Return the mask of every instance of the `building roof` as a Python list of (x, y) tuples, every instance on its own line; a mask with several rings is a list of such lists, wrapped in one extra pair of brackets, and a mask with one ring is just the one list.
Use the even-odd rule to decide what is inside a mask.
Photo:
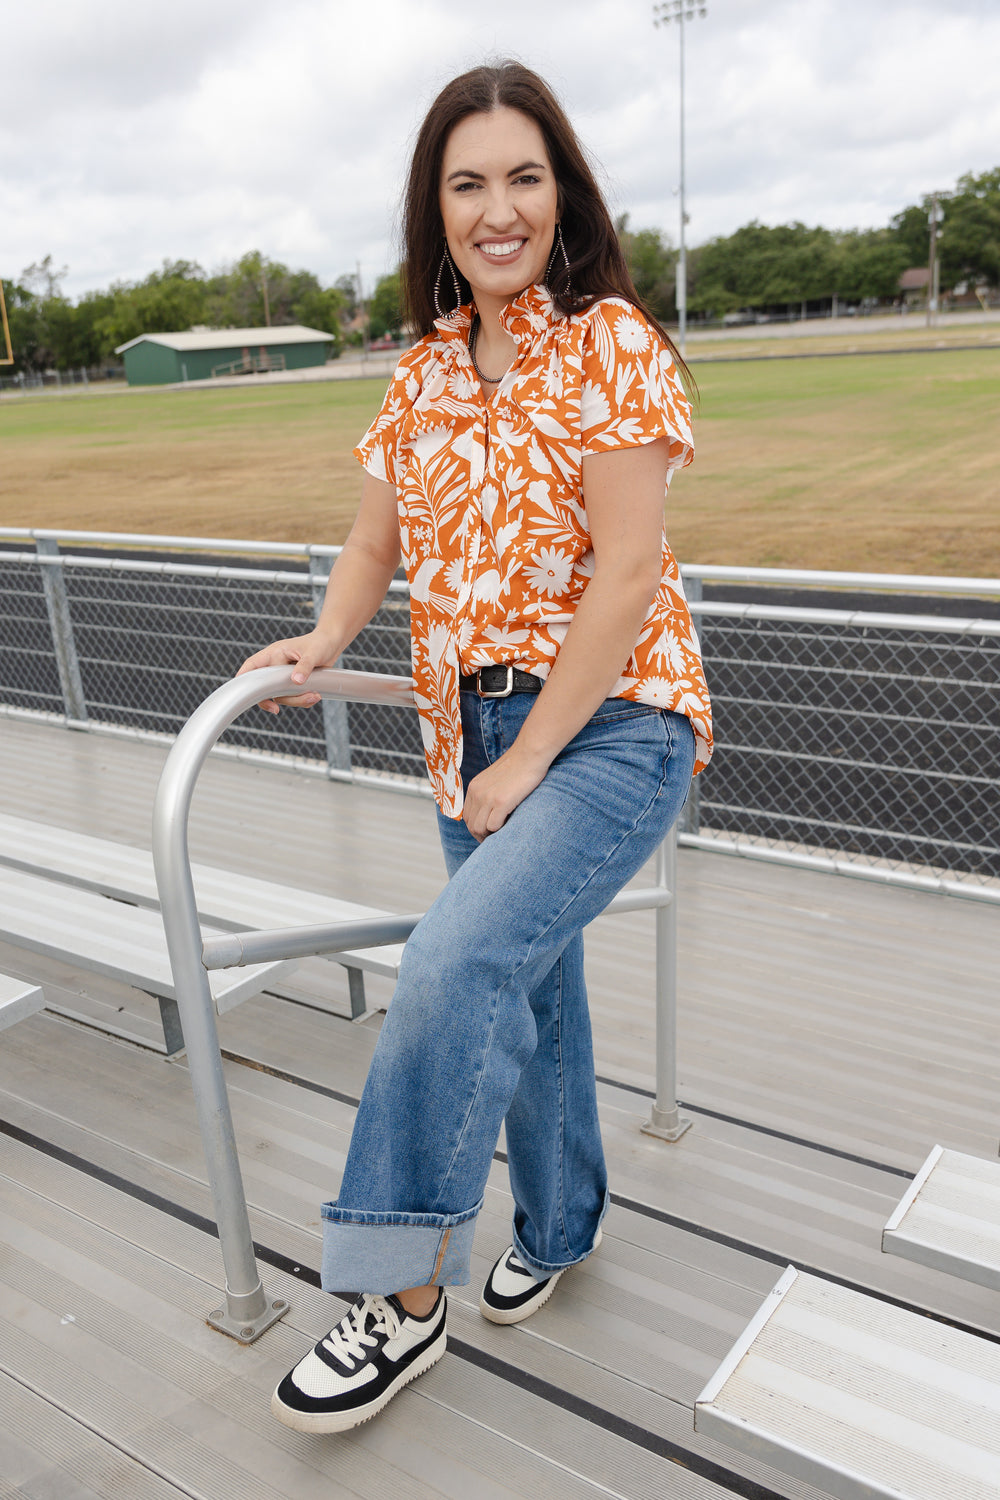
[(179, 352), (216, 349), (226, 350), (254, 345), (301, 344), (333, 341), (333, 334), (299, 325), (269, 327), (202, 330), (182, 332), (145, 333), (117, 347), (115, 352), (120, 354), (145, 341), (162, 345)]
[(909, 268), (901, 274), (898, 284), (899, 290), (916, 290), (928, 285), (930, 277), (929, 267)]

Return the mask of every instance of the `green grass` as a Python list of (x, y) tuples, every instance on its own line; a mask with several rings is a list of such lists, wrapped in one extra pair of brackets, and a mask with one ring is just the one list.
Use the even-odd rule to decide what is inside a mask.
[[(675, 478), (668, 505), (668, 533), (684, 561), (1000, 575), (1000, 346), (966, 350), (821, 358), (702, 362), (697, 369), (696, 464)], [(0, 399), (2, 440), (0, 524), (260, 537), (279, 540), (341, 541), (349, 526), (360, 489), (360, 472), (350, 451), (381, 404), (385, 379), (266, 386)]]

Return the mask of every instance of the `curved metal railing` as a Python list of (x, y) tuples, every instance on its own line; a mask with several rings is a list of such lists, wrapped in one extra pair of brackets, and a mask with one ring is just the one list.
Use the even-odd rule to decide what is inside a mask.
[[(188, 844), (188, 824), (195, 783), (210, 750), (228, 725), (244, 710), (266, 698), (310, 691), (333, 699), (412, 707), (412, 682), (407, 678), (330, 669), (313, 672), (305, 687), (291, 684), (291, 666), (260, 669), (224, 683), (195, 711), (178, 736), (165, 763), (155, 798), (152, 853), (176, 997), (218, 1229), (225, 1273), (225, 1306), (208, 1315), (211, 1325), (243, 1342), (251, 1342), (288, 1310), (285, 1300), (267, 1296), (258, 1274), (208, 975), (211, 969), (401, 942), (412, 932), (421, 914), (220, 936), (204, 942), (196, 904)], [(657, 1096), (645, 1132), (670, 1140), (677, 1139), (690, 1123), (679, 1116), (675, 1095), (676, 965), (676, 914), (674, 904), (676, 840), (672, 833), (657, 852), (654, 887), (621, 891), (608, 910), (656, 909)]]

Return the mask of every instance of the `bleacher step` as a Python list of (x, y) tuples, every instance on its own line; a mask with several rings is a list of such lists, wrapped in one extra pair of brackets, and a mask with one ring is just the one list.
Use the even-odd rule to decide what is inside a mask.
[(789, 1267), (698, 1399), (695, 1408), (695, 1429), (843, 1500), (1000, 1500), (1000, 1348), (996, 1343)]
[[(112, 841), (0, 813), (0, 864), (157, 911), (160, 902), (150, 853)], [(267, 881), (216, 867), (193, 863), (192, 870), (199, 915), (207, 924), (227, 931), (367, 920), (387, 914), (372, 907)], [(332, 956), (338, 963), (395, 980), (398, 974), (403, 944), (353, 950)]]
[[(70, 962), (168, 1000), (174, 1000), (174, 985), (162, 921), (158, 913), (0, 866), (0, 940), (63, 962)], [(280, 961), (211, 972), (208, 981), (219, 1014), (260, 992), (270, 980), (294, 968), (293, 962)], [(202, 936), (221, 935), (205, 929)]]
[(884, 1228), (882, 1239), (882, 1250), (942, 1270), (994, 1290), (1000, 1290), (1000, 1163), (945, 1149), (938, 1145), (934, 1148)]
[(38, 985), (0, 973), (0, 1029), (10, 1026), (42, 1009), (45, 1002), (44, 993)]

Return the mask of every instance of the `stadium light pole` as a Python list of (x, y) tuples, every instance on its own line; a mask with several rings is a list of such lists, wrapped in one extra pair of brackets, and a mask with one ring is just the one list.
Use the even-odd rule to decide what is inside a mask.
[(937, 244), (940, 231), (940, 225), (944, 216), (939, 205), (939, 194), (933, 193), (932, 206), (928, 216), (929, 228), (929, 267), (928, 290), (926, 322), (928, 327), (932, 326), (938, 312), (940, 263)]
[(667, 26), (674, 22), (679, 29), (679, 98), (680, 126), (680, 220), (679, 251), (676, 282), (676, 298), (679, 322), (679, 346), (682, 357), (686, 355), (687, 295), (686, 241), (685, 231), (687, 220), (685, 190), (685, 22), (707, 17), (707, 6), (694, 0), (662, 0), (652, 6), (654, 27)]

